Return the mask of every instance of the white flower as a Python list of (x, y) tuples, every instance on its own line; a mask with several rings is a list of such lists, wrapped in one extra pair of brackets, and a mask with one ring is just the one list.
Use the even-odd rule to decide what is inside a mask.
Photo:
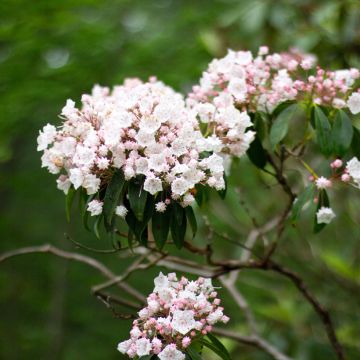
[(322, 176), (318, 178), (317, 178), (315, 182), (317, 188), (320, 189), (324, 189), (328, 188), (332, 186), (332, 181)]
[(223, 315), (223, 311), (221, 309), (217, 309), (216, 311), (209, 314), (207, 318), (208, 323), (211, 325), (215, 324), (217, 322), (221, 319)]
[(125, 354), (129, 349), (132, 343), (132, 341), (130, 340), (125, 340), (127, 341), (120, 342), (117, 347), (117, 350), (123, 354)]
[(195, 326), (194, 311), (190, 310), (175, 310), (173, 314), (173, 318), (171, 324), (172, 328), (180, 333), (184, 335), (191, 331)]
[(149, 340), (144, 338), (140, 338), (142, 339), (138, 339), (135, 344), (136, 346), (136, 351), (138, 356), (142, 356), (149, 355), (152, 348), (151, 344)]
[(359, 92), (355, 92), (353, 93), (352, 93), (347, 102), (348, 107), (352, 114), (358, 114), (360, 111), (360, 94)]
[(162, 360), (184, 360), (185, 358), (185, 356), (181, 351), (177, 350), (176, 345), (174, 344), (169, 344), (171, 345), (167, 345), (158, 355), (159, 359)]
[(159, 202), (155, 204), (155, 207), (156, 211), (162, 213), (166, 211), (166, 204), (163, 202)]
[(162, 191), (162, 183), (160, 179), (155, 177), (147, 177), (144, 183), (144, 190), (149, 192), (149, 193), (153, 195), (158, 192), (161, 191)]
[(120, 205), (115, 208), (115, 213), (116, 215), (122, 217), (120, 218), (125, 218), (128, 212), (128, 211), (125, 206), (121, 205)]
[(317, 223), (319, 224), (323, 223), (325, 224), (329, 224), (336, 216), (332, 209), (328, 207), (321, 207), (317, 212), (316, 214), (317, 218)]
[(169, 287), (169, 281), (167, 277), (161, 271), (160, 274), (154, 280), (154, 286), (155, 284), (154, 292), (157, 292), (161, 290), (166, 289)]
[(228, 87), (229, 92), (236, 98), (242, 101), (244, 101), (246, 96), (247, 88), (246, 82), (245, 79), (234, 78), (230, 80)]
[(346, 169), (348, 173), (359, 186), (360, 184), (360, 161), (355, 157), (352, 158), (352, 159), (347, 162)]
[(70, 173), (69, 179), (74, 186), (75, 189), (78, 189), (83, 183), (84, 179), (84, 175), (81, 170), (77, 168), (74, 168), (69, 170), (69, 175)]
[(91, 216), (96, 216), (101, 214), (102, 212), (103, 202), (100, 201), (95, 199), (96, 200), (93, 200), (88, 203), (87, 210), (88, 211), (91, 213)]
[(66, 195), (68, 193), (69, 189), (71, 186), (71, 181), (65, 175), (61, 175), (56, 181), (57, 183), (57, 187), (58, 189), (63, 191)]
[(191, 184), (182, 178), (178, 178), (172, 182), (171, 187), (172, 192), (177, 195), (183, 195), (191, 186)]
[(48, 145), (50, 145), (55, 139), (55, 137), (57, 133), (55, 126), (48, 124), (47, 125), (46, 124), (41, 132), (40, 130), (37, 140), (38, 145), (37, 150), (40, 151), (47, 149)]
[(86, 176), (85, 174), (84, 180), (82, 186), (87, 190), (87, 194), (90, 195), (94, 194), (99, 190), (101, 181), (100, 180), (100, 179), (96, 177), (96, 175), (91, 174), (87, 174)]

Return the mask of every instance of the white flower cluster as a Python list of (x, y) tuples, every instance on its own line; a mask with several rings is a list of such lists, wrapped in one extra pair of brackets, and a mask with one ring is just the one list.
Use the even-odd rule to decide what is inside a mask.
[[(149, 82), (144, 83), (137, 79), (129, 79), (121, 86), (116, 86), (111, 93), (107, 87), (95, 86), (91, 95), (82, 95), (82, 109), (77, 109), (73, 100), (68, 100), (62, 111), (63, 124), (57, 129), (49, 124), (44, 127), (38, 138), (38, 150), (43, 151), (42, 166), (47, 168), (53, 174), (63, 174), (57, 179), (58, 187), (66, 193), (71, 185), (76, 189), (83, 186), (89, 195), (97, 193), (102, 186), (106, 186), (114, 168), (122, 168), (126, 181), (138, 175), (145, 175), (144, 189), (152, 195), (165, 190), (168, 197), (180, 202), (184, 207), (195, 201), (191, 191), (198, 182), (220, 190), (224, 188), (223, 167), (222, 158), (216, 154), (203, 158), (204, 144), (205, 140), (199, 129), (195, 111), (186, 108), (182, 96), (152, 77)], [(101, 201), (92, 203), (91, 209), (94, 214), (101, 213)], [(124, 209), (118, 209), (119, 216), (124, 216)]]
[(328, 207), (324, 207), (324, 206), (317, 211), (316, 215), (318, 224), (329, 224), (336, 216), (332, 209)]
[(228, 323), (229, 318), (223, 314), (223, 309), (218, 298), (210, 279), (199, 278), (195, 281), (190, 281), (183, 276), (178, 282), (176, 274), (171, 273), (166, 276), (161, 273), (154, 281), (155, 287), (152, 293), (147, 297), (147, 306), (138, 313), (139, 318), (133, 322), (133, 327), (130, 333), (130, 339), (119, 343), (118, 349), (121, 353), (126, 354), (131, 358), (154, 354), (161, 360), (184, 360), (186, 348), (196, 339), (212, 331), (212, 326), (218, 322)]

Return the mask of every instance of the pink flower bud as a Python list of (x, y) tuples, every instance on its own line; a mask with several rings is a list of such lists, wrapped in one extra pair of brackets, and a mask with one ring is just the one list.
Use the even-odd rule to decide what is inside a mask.
[(351, 179), (349, 174), (345, 173), (343, 175), (342, 173), (341, 180), (344, 182), (349, 182), (350, 180)]

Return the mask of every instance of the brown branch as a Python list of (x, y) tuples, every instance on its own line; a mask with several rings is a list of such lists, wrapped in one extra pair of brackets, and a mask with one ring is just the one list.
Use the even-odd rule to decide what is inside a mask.
[[(0, 255), (0, 263), (11, 258), (16, 256), (37, 253), (49, 253), (66, 259), (75, 261), (83, 263), (97, 270), (101, 273), (107, 278), (112, 279), (117, 276), (113, 272), (104, 265), (98, 261), (91, 257), (76, 253), (68, 252), (48, 244), (43, 245), (26, 247), (21, 248), (11, 251), (6, 252)], [(135, 289), (129, 285), (125, 283), (120, 283), (116, 285), (142, 303), (144, 303), (146, 299), (142, 294)]]
[(248, 345), (253, 346), (257, 348), (262, 350), (272, 356), (273, 359), (278, 360), (292, 360), (290, 358), (280, 352), (274, 347), (263, 339), (257, 335), (253, 335), (247, 336), (241, 335), (237, 332), (217, 328), (213, 328), (213, 333), (236, 341)]

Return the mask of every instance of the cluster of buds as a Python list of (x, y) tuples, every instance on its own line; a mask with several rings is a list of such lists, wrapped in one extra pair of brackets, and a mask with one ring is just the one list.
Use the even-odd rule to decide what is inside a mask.
[[(183, 206), (189, 205), (195, 200), (191, 190), (199, 183), (220, 190), (225, 186), (223, 175), (223, 159), (215, 153), (204, 153), (208, 141), (200, 132), (195, 110), (187, 109), (182, 96), (152, 77), (149, 82), (144, 83), (137, 79), (129, 79), (121, 86), (116, 86), (111, 93), (107, 87), (95, 86), (91, 95), (82, 95), (82, 109), (77, 109), (73, 100), (68, 100), (61, 114), (64, 123), (57, 129), (52, 125), (46, 125), (38, 137), (38, 150), (43, 151), (42, 166), (47, 168), (51, 173), (61, 174), (57, 181), (59, 189), (67, 193), (70, 187), (86, 189), (88, 195), (97, 194), (101, 188), (105, 188), (115, 169), (121, 169), (127, 181), (139, 175), (145, 177), (143, 189), (153, 195), (162, 192), (167, 195), (163, 202), (157, 206), (157, 211), (163, 211), (170, 200), (178, 201)], [(102, 210), (102, 202), (94, 199), (89, 208), (92, 215), (99, 215)], [(125, 208), (118, 208), (117, 213), (123, 216), (126, 212)]]
[(220, 305), (220, 301), (210, 279), (199, 278), (195, 281), (190, 281), (184, 277), (178, 280), (175, 273), (171, 273), (166, 276), (161, 273), (154, 281), (155, 287), (152, 293), (147, 297), (147, 306), (138, 313), (139, 317), (133, 323), (133, 327), (130, 333), (130, 339), (119, 343), (118, 349), (121, 353), (126, 354), (131, 358), (155, 354), (162, 360), (184, 360), (187, 347), (194, 341), (212, 331), (213, 325), (218, 322), (228, 323), (229, 318), (223, 314), (223, 309)]
[[(330, 163), (330, 167), (332, 170), (332, 174), (329, 178), (322, 176), (318, 177), (310, 176), (309, 180), (315, 183), (316, 188), (321, 191), (331, 188), (335, 182), (349, 183), (356, 188), (360, 188), (360, 161), (355, 157), (354, 157), (345, 164), (341, 159), (336, 159)], [(331, 208), (326, 206), (322, 206), (317, 213), (317, 222), (327, 224), (331, 222), (336, 216), (334, 212)], [(315, 202), (319, 201), (315, 197)]]

